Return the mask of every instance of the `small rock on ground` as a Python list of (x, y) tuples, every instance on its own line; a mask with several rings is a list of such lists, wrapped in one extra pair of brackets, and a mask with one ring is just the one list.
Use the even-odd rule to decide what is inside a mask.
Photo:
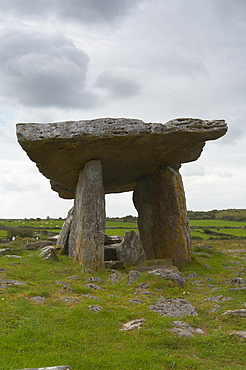
[(246, 331), (235, 331), (229, 334), (237, 336), (242, 339), (246, 339)]
[(180, 321), (173, 321), (174, 328), (172, 329), (167, 329), (170, 331), (176, 334), (180, 337), (193, 337), (195, 333), (200, 334), (204, 334), (203, 330), (198, 328), (199, 329), (193, 329), (191, 325), (186, 322)]
[(92, 312), (95, 312), (96, 313), (102, 310), (103, 308), (100, 306), (94, 305), (90, 305), (89, 307), (88, 305), (88, 310)]
[(156, 312), (161, 315), (163, 316), (174, 317), (182, 317), (186, 315), (192, 315), (197, 316), (198, 314), (196, 311), (195, 307), (190, 304), (186, 299), (180, 298), (170, 298), (168, 299), (160, 298), (153, 304), (149, 306), (149, 310), (152, 311)]
[(86, 287), (96, 290), (102, 290), (104, 289), (96, 284), (92, 283), (88, 283), (87, 282)]
[(128, 322), (122, 325), (122, 329), (121, 327), (120, 331), (126, 331), (136, 329), (140, 329), (142, 325), (145, 320), (144, 318), (140, 319), (136, 319)]
[(233, 316), (246, 317), (246, 309), (239, 309), (235, 310), (229, 310), (223, 313), (222, 315), (229, 315)]
[(121, 273), (117, 271), (114, 271), (110, 276), (109, 274), (108, 280), (112, 282), (112, 283), (116, 283), (120, 280), (121, 276)]
[(136, 281), (140, 276), (140, 272), (133, 270), (129, 272), (128, 277), (128, 284), (130, 284)]

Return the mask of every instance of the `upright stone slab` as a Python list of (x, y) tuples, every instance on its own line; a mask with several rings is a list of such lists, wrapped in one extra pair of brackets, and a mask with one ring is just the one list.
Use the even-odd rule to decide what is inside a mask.
[(190, 259), (191, 255), (191, 247), (189, 227), (186, 206), (185, 196), (181, 176), (178, 171), (170, 167), (167, 167), (163, 169), (159, 168), (151, 175), (140, 179), (137, 183), (134, 190), (133, 199), (136, 208), (138, 212), (138, 225), (140, 234), (141, 242), (145, 251), (146, 259), (158, 259), (171, 258), (176, 266), (180, 267)]
[(76, 189), (74, 205), (74, 214), (71, 226), (69, 238), (69, 255), (79, 261), (84, 267), (89, 268), (95, 271), (100, 271), (104, 269), (104, 244), (105, 214), (105, 197), (102, 176), (102, 168), (100, 160), (93, 160), (86, 163), (84, 169), (80, 171), (79, 178)]
[(64, 254), (68, 255), (69, 253), (69, 240), (70, 230), (73, 218), (74, 208), (73, 206), (69, 211), (66, 219), (63, 225), (60, 233), (57, 239), (56, 245), (62, 248), (62, 254)]

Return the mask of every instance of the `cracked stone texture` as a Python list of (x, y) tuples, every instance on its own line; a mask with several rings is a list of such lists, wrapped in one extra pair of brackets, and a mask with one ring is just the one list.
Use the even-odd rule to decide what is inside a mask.
[(186, 299), (178, 298), (170, 298), (168, 299), (160, 298), (153, 304), (149, 306), (149, 310), (152, 311), (156, 312), (162, 316), (175, 317), (182, 317), (186, 315), (190, 315), (197, 316), (198, 314), (196, 311), (195, 307), (190, 304)]
[(205, 120), (190, 118), (180, 118), (169, 121), (165, 124), (159, 123), (146, 123), (138, 119), (116, 118), (101, 118), (92, 120), (70, 121), (54, 123), (17, 123), (17, 139), (32, 161), (36, 162), (40, 172), (51, 181), (51, 188), (58, 192), (60, 197), (67, 199), (73, 199), (80, 171), (89, 160), (96, 159), (101, 161), (103, 170), (103, 181), (106, 194), (133, 190), (137, 180), (152, 173), (159, 167), (175, 166), (198, 159), (207, 140), (215, 140), (226, 134), (227, 126), (224, 120)]

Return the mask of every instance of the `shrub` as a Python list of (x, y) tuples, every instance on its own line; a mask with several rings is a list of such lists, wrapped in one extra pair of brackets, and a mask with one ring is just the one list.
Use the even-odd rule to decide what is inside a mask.
[(34, 229), (21, 227), (9, 227), (7, 233), (8, 238), (12, 239), (13, 236), (18, 236), (22, 238), (29, 237), (33, 237), (35, 232)]

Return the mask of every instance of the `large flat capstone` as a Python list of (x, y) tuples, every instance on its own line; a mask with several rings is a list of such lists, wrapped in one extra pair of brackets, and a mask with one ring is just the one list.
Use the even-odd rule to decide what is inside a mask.
[(58, 192), (60, 197), (69, 199), (74, 198), (80, 172), (89, 160), (100, 160), (102, 167), (104, 189), (106, 193), (113, 193), (133, 190), (137, 180), (153, 173), (157, 168), (170, 166), (174, 167), (180, 164), (196, 160), (200, 156), (206, 140), (214, 140), (224, 135), (228, 129), (224, 120), (205, 120), (189, 118), (180, 118), (169, 121), (165, 124), (159, 123), (146, 123), (138, 119), (114, 118), (102, 118), (100, 119), (51, 123), (17, 123), (17, 139), (32, 161), (36, 162), (37, 166), (42, 174), (50, 180), (52, 189)]

